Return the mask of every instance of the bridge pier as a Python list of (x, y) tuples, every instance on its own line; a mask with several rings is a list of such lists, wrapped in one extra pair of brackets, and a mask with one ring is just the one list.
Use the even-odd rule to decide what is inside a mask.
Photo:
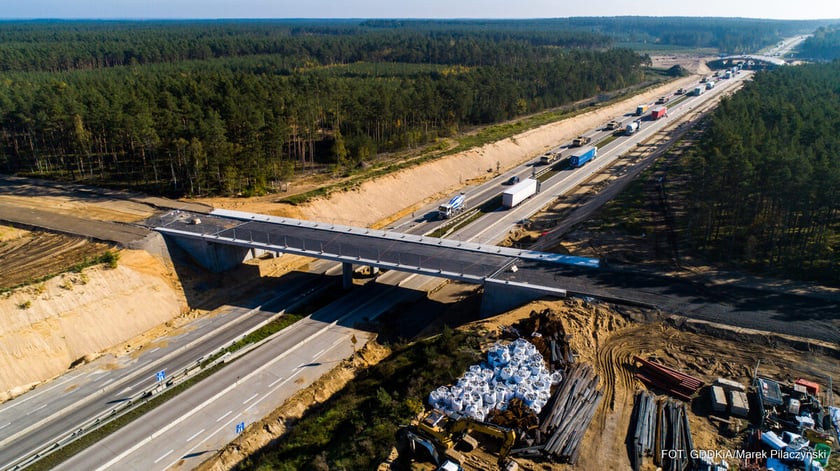
[(342, 262), (342, 284), (344, 289), (346, 290), (350, 289), (353, 285), (353, 274), (354, 276), (353, 264), (348, 262)]

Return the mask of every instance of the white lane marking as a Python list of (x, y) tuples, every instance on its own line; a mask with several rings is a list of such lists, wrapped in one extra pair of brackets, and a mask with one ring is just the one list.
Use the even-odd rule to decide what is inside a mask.
[[(157, 437), (162, 435), (185, 420), (206, 407), (213, 402), (237, 387), (237, 384), (232, 384), (227, 387), (191, 410), (159, 429), (151, 435), (139, 441), (121, 453), (102, 465), (96, 468), (96, 471), (101, 471), (110, 467), (121, 460), (125, 457), (141, 448)], [(242, 381), (245, 381), (267, 369), (299, 348), (304, 343), (298, 343), (259, 367), (249, 373)], [(358, 308), (346, 314), (329, 324), (322, 327), (307, 339), (310, 340), (322, 334), (364, 307), (372, 302), (369, 301)], [(176, 464), (180, 459), (171, 464), (167, 469)], [(208, 439), (217, 433), (221, 428), (209, 436)], [(290, 378), (295, 377), (294, 373)], [(262, 401), (262, 397), (257, 401)]]
[(83, 375), (79, 374), (68, 375), (68, 377), (58, 381), (43, 389), (36, 389), (30, 393), (21, 396), (10, 403), (4, 404), (0, 411), (7, 411), (26, 402), (37, 398), (61, 386), (65, 383), (79, 379)]
[(121, 395), (132, 390), (131, 386), (127, 387), (118, 393), (117, 394), (117, 395)]
[(0, 425), (0, 429), (2, 429), (12, 424), (10, 423), (12, 422), (10, 422), (5, 424), (1, 426)]
[(46, 407), (48, 405), (46, 404), (42, 404), (42, 405), (28, 412), (26, 415), (29, 415), (33, 413)]
[(320, 351), (315, 355), (314, 354), (313, 360), (317, 360), (318, 359), (325, 354), (331, 351), (337, 345), (343, 341), (347, 340), (346, 339), (342, 337), (333, 342), (330, 346), (325, 348)]
[(138, 386), (148, 381), (148, 378), (145, 378), (127, 387), (128, 390), (130, 390), (137, 386)]
[(174, 451), (174, 449), (170, 449), (170, 450), (158, 458), (154, 461), (154, 464), (156, 464)]
[(230, 410), (222, 416), (217, 419), (216, 422), (218, 422), (222, 420), (226, 417), (232, 413), (232, 411)]
[(234, 421), (238, 419), (241, 415), (241, 413), (238, 413), (224, 424), (217, 428), (217, 430), (212, 433), (203, 440), (202, 441), (198, 441), (196, 445), (189, 449), (185, 452), (175, 461), (164, 467), (163, 469), (167, 470), (171, 469), (178, 463), (185, 459), (186, 456), (190, 454), (203, 443), (204, 443), (215, 435), (220, 431), (224, 430), (228, 426)]
[(155, 352), (161, 349), (159, 348), (161, 347), (156, 347), (158, 348), (155, 348), (144, 353), (148, 354), (147, 355)]
[(238, 413), (215, 431), (206, 437), (201, 443), (205, 443), (211, 438), (219, 432), (225, 429), (225, 427), (232, 423), (234, 421), (238, 419), (241, 415), (241, 413)]
[(115, 378), (112, 378), (102, 383), (101, 387), (103, 387), (109, 384), (115, 380)]
[(253, 399), (259, 395), (259, 393), (254, 393), (253, 395), (244, 401), (243, 400), (243, 404), (245, 404)]
[(201, 430), (195, 433), (189, 437), (186, 441), (188, 442), (195, 438), (197, 436), (205, 431), (205, 429), (201, 429)]
[(269, 389), (275, 385), (277, 383), (283, 380), (285, 378), (281, 377), (279, 378), (270, 384), (268, 386)]
[(325, 348), (315, 353), (317, 354), (313, 355), (313, 360), (316, 360), (327, 351), (327, 348)]
[[(269, 397), (269, 395), (281, 387), (294, 378), (297, 374), (302, 371), (298, 371), (293, 373), (290, 377), (282, 381), (277, 387), (273, 389), (269, 386), (270, 391), (252, 404), (245, 410), (248, 411), (252, 409), (265, 399)], [(277, 383), (277, 381), (274, 382)]]

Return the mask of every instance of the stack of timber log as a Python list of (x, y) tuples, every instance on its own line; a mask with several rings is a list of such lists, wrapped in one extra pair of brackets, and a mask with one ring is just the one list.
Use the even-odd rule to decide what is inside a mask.
[(597, 387), (599, 379), (590, 365), (575, 364), (568, 370), (565, 378), (558, 389), (547, 408), (549, 412), (542, 422), (540, 429), (542, 435), (548, 437), (543, 447), (543, 453), (556, 460), (575, 464), (579, 455), (580, 445), (584, 435), (592, 419), (603, 394)]

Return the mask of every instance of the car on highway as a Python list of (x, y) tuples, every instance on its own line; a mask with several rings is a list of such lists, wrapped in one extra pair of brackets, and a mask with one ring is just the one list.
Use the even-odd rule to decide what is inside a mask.
[(520, 177), (518, 176), (512, 176), (503, 184), (508, 185), (514, 185), (520, 182)]

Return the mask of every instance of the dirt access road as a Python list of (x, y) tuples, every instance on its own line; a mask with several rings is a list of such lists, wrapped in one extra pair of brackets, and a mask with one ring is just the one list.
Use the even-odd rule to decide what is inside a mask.
[(151, 231), (138, 223), (161, 211), (171, 209), (187, 209), (204, 213), (211, 208), (205, 205), (80, 185), (0, 175), (0, 220), (6, 223), (0, 230), (0, 289), (4, 289), (64, 271), (85, 260), (95, 258), (111, 247), (140, 247)]

